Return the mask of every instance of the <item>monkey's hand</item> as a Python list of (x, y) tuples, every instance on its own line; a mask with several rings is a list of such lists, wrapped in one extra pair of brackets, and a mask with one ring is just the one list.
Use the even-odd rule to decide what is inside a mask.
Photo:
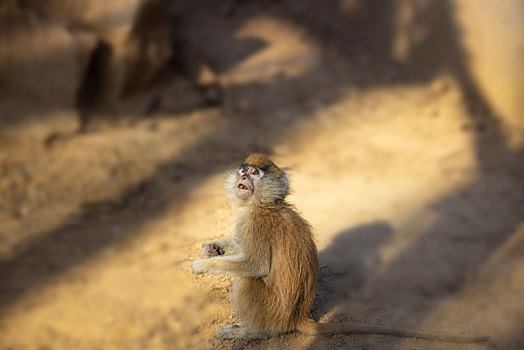
[(219, 242), (210, 242), (212, 243), (208, 243), (203, 246), (203, 252), (204, 256), (209, 257), (207, 258), (222, 255), (226, 254), (225, 253), (224, 249), (217, 243)]
[(205, 259), (197, 259), (192, 261), (192, 269), (194, 273), (201, 274), (205, 272)]

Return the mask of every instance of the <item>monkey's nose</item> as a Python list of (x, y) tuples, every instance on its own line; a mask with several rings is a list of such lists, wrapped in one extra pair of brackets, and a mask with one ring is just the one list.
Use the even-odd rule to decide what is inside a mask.
[(247, 176), (245, 175), (244, 175), (240, 178), (243, 180), (247, 180)]

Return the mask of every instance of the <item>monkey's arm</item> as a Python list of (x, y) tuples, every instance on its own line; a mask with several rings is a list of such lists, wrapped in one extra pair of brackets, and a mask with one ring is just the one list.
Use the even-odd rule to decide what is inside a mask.
[(203, 246), (203, 250), (204, 256), (209, 257), (221, 256), (223, 255), (227, 256), (231, 256), (239, 254), (241, 249), (238, 243), (234, 239), (228, 238), (229, 239), (224, 239), (208, 243)]
[(223, 274), (251, 278), (264, 278), (269, 272), (269, 263), (262, 262), (262, 259), (251, 259), (242, 254), (239, 254), (234, 256), (219, 256), (206, 259), (198, 259), (193, 261), (192, 268), (195, 273), (202, 273)]

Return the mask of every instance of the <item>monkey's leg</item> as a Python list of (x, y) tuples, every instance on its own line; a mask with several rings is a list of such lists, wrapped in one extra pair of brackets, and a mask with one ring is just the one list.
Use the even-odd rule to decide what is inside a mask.
[(222, 240), (216, 241), (208, 243), (203, 246), (203, 250), (204, 256), (208, 257), (212, 257), (222, 255), (227, 255), (229, 256), (238, 254), (240, 250), (240, 246), (232, 239), (224, 239)]
[(240, 338), (261, 339), (267, 339), (268, 337), (267, 335), (250, 331), (246, 323), (238, 323), (240, 324), (235, 324), (228, 326), (220, 328), (215, 335), (215, 338), (222, 339), (236, 339)]

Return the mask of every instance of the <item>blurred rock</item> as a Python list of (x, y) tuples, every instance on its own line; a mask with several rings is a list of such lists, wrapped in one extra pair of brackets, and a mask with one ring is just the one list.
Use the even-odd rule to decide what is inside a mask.
[(108, 115), (117, 113), (120, 99), (149, 86), (160, 76), (160, 72), (168, 65), (172, 51), (171, 35), (173, 20), (163, 0), (120, 0), (116, 1), (90, 0), (79, 2), (29, 0), (23, 2), (9, 1), (1, 6), (0, 23), (0, 95), (11, 102), (16, 99), (22, 106), (27, 103), (48, 109), (63, 109), (77, 107), (81, 115), (81, 123), (85, 124), (92, 114), (98, 113)]
[(12, 9), (11, 15), (4, 13), (0, 21), (0, 95), (6, 98), (22, 101), (29, 101), (34, 104), (55, 108), (63, 108), (72, 105), (75, 97), (75, 93), (80, 83), (89, 52), (93, 49), (96, 43), (96, 36), (87, 32), (74, 32), (59, 23), (35, 17), (33, 13), (16, 9)]

